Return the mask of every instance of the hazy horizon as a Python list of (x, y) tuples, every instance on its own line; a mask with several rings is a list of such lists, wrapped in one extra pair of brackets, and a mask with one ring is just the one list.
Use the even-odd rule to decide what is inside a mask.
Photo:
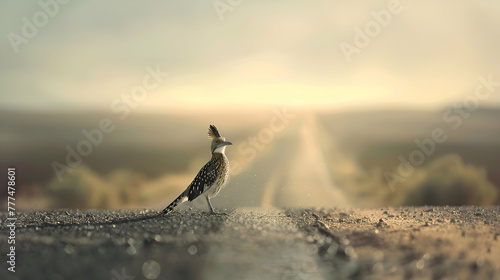
[[(341, 44), (356, 46), (357, 32), (381, 17), (388, 8), (389, 1), (366, 2), (362, 1), (309, 3), (298, 1), (245, 1), (222, 14), (214, 8), (215, 2), (193, 1), (104, 2), (95, 1), (61, 3), (52, 17), (23, 43), (14, 43), (13, 34), (22, 36), (27, 24), (25, 18), (33, 24), (33, 16), (43, 10), (38, 2), (20, 1), (4, 1), (0, 16), (4, 24), (0, 25), (2, 62), (0, 68), (0, 93), (3, 108), (18, 108), (24, 110), (107, 110), (115, 100), (129, 94), (153, 68), (166, 74), (134, 111), (196, 111), (206, 107), (219, 109), (301, 104), (305, 108), (326, 108), (334, 110), (347, 110), (359, 108), (438, 108), (461, 102), (475, 92), (479, 76), (493, 75), (492, 81), (500, 80), (496, 75), (500, 53), (499, 24), (500, 3), (490, 0), (463, 3), (449, 0), (440, 2), (400, 1), (400, 7), (369, 41), (347, 60)], [(500, 106), (500, 94), (481, 101), (481, 105)]]
[[(18, 182), (25, 207), (86, 208), (154, 207), (158, 199), (163, 204), (177, 195), (190, 181), (209, 156), (207, 126), (214, 123), (234, 145), (228, 151), (233, 171), (228, 187), (215, 201), (219, 207), (231, 206), (272, 205), (288, 207), (359, 205), (500, 204), (499, 122), (500, 116), (500, 36), (500, 2), (492, 0), (461, 2), (449, 0), (435, 2), (402, 0), (361, 1), (210, 1), (65, 1), (61, 0), (1, 1), (0, 49), (0, 142), (2, 149), (1, 166), (16, 165), (25, 172)], [(397, 188), (386, 174), (401, 174), (401, 166), (410, 163), (413, 176), (397, 177)], [(54, 162), (71, 166), (70, 171), (54, 168)], [(434, 139), (436, 130), (446, 140)], [(99, 139), (89, 138), (88, 130)]]
[[(453, 108), (457, 104), (450, 103), (434, 107), (424, 107), (407, 105), (405, 106), (380, 106), (362, 105), (350, 107), (344, 107), (340, 108), (323, 106), (291, 105), (271, 104), (273, 105), (257, 106), (253, 107), (249, 106), (243, 107), (210, 107), (200, 108), (196, 110), (187, 110), (183, 107), (175, 108), (171, 110), (153, 109), (143, 109), (131, 110), (130, 116), (137, 115), (182, 115), (187, 117), (198, 116), (212, 116), (229, 115), (232, 113), (267, 113), (276, 108), (285, 107), (297, 112), (306, 113), (337, 113), (341, 114), (346, 113), (355, 113), (400, 112), (441, 112)], [(115, 113), (108, 108), (83, 108), (77, 109), (69, 107), (47, 108), (37, 108), (35, 109), (23, 107), (7, 106), (0, 104), (0, 108), (5, 112), (27, 113), (40, 114), (83, 114), (96, 113), (113, 115)], [(478, 107), (473, 111), (482, 110), (500, 110), (500, 105), (490, 104)]]

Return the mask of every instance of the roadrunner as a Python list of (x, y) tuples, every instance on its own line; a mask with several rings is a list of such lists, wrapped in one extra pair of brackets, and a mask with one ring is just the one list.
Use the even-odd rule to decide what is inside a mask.
[(166, 214), (173, 210), (178, 205), (186, 201), (187, 200), (192, 201), (202, 194), (207, 195), (205, 197), (211, 212), (215, 213), (210, 200), (217, 195), (228, 179), (229, 166), (229, 162), (225, 154), (225, 149), (227, 145), (232, 145), (232, 142), (227, 142), (225, 138), (221, 136), (217, 129), (214, 125), (210, 125), (208, 132), (208, 137), (212, 140), (210, 149), (212, 154), (210, 161), (203, 166), (186, 190), (159, 214)]

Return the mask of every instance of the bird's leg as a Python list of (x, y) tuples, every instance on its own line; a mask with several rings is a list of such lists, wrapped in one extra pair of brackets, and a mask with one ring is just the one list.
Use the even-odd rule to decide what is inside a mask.
[(207, 195), (206, 199), (211, 212), (211, 214), (215, 214), (224, 216), (228, 216), (228, 214), (223, 212), (215, 212), (211, 204), (211, 202), (209, 198), (208, 197)]
[(216, 213), (213, 208), (211, 204), (210, 200), (208, 196), (206, 196), (206, 199), (209, 207), (212, 214), (215, 214)]

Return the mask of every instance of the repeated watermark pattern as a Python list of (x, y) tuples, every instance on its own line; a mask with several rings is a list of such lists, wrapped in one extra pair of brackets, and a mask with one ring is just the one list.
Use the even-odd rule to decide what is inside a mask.
[[(83, 158), (89, 156), (95, 147), (99, 146), (103, 142), (105, 135), (111, 133), (115, 130), (116, 126), (115, 122), (109, 118), (101, 118), (96, 128), (90, 130), (82, 129), (83, 139), (78, 142), (75, 147), (68, 145), (65, 147), (66, 153), (64, 164), (54, 160), (51, 165), (59, 181), (62, 182), (64, 174), (71, 171), (82, 164)], [(119, 120), (125, 120), (129, 115), (132, 109), (137, 108), (141, 102), (145, 100), (150, 92), (156, 89), (164, 80), (169, 74), (161, 71), (158, 64), (155, 69), (149, 66), (145, 68), (147, 73), (143, 78), (141, 84), (136, 86), (131, 89), (130, 93), (124, 93), (118, 98), (112, 101), (110, 108), (112, 112), (118, 115)]]
[[(423, 165), (428, 158), (433, 155), (437, 148), (437, 144), (442, 144), (448, 140), (448, 136), (445, 129), (441, 127), (436, 127), (430, 132), (430, 137), (423, 139), (415, 139), (414, 141), (416, 148), (409, 153), (407, 157), (400, 155), (398, 156), (399, 166), (395, 172), (384, 171), (384, 177), (391, 190), (394, 191), (397, 184), (403, 182), (414, 173), (416, 167)], [(444, 112), (442, 116), (443, 121), (453, 130), (457, 130), (461, 127), (465, 120), (471, 117), (472, 113), (478, 109), (481, 102), (489, 98), (495, 92), (497, 87), (500, 87), (500, 82), (493, 81), (493, 75), (489, 74), (486, 78), (482, 76), (478, 77), (479, 82), (475, 89), (474, 93), (467, 96), (459, 104), (455, 104), (454, 108), (449, 109)]]
[[(392, 22), (394, 17), (403, 11), (404, 7), (400, 0), (390, 0), (387, 5), (386, 9), (384, 9), (377, 11), (372, 10), (370, 13), (371, 19), (364, 24), (361, 28), (357, 26), (354, 29), (355, 34), (351, 43), (341, 42), (339, 46), (347, 62), (350, 63), (353, 55), (359, 55), (363, 50), (369, 46), (373, 39), (379, 36), (385, 28), (387, 28)], [(413, 0), (407, 0), (410, 2)]]
[[(285, 106), (280, 109), (273, 109), (274, 116), (270, 120), (267, 126), (260, 129), (257, 135), (249, 136), (246, 140), (241, 142), (238, 146), (238, 151), (241, 155), (245, 157), (245, 161), (248, 163), (252, 161), (256, 158), (258, 152), (264, 150), (267, 145), (272, 142), (276, 135), (283, 131), (290, 123), (290, 122), (297, 116), (286, 111), (289, 109)], [(241, 172), (241, 165), (236, 161), (231, 162), (232, 168), (232, 173), (236, 175)]]
[(216, 0), (213, 2), (213, 6), (221, 22), (225, 20), (225, 16), (224, 15), (229, 12), (233, 12), (237, 7), (241, 5), (244, 0)]
[(43, 1), (37, 1), (40, 9), (33, 14), (30, 18), (24, 16), (21, 18), (22, 26), (20, 32), (17, 33), (13, 32), (8, 32), (7, 37), (15, 53), (18, 53), (21, 45), (25, 45), (29, 43), (38, 34), (40, 29), (44, 28), (50, 21), (50, 20), (58, 15), (61, 9), (61, 5), (65, 5), (71, 0), (51, 0)]
[(127, 273), (125, 268), (124, 266), (121, 270), (121, 273), (120, 273), (115, 269), (112, 270), (111, 273), (113, 277), (112, 276), (111, 280), (134, 280), (135, 278), (135, 276), (127, 275)]

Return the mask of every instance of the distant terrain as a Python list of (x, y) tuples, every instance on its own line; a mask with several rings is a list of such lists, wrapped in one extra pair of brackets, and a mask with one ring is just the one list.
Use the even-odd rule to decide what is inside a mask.
[[(500, 207), (424, 207), (317, 209), (242, 208), (214, 215), (198, 211), (176, 211), (167, 216), (139, 221), (130, 221), (145, 215), (151, 215), (152, 211), (90, 211), (68, 210), (19, 212), (16, 231), (16, 273), (7, 272), (5, 263), (0, 271), (0, 278), (5, 280), (22, 279), (97, 279), (209, 279), (443, 279), (500, 279)], [(9, 231), (5, 222), (7, 213), (1, 213), (0, 241), (2, 253), (7, 252), (7, 238)]]
[[(214, 202), (219, 206), (231, 209), (235, 207), (275, 206), (280, 207), (414, 205), (436, 204), (443, 205), (500, 205), (500, 109), (479, 109), (463, 120), (457, 129), (452, 129), (456, 122), (444, 118), (445, 111), (416, 111), (404, 110), (360, 112), (308, 112), (279, 107), (264, 109), (258, 113), (232, 112), (198, 115), (131, 115), (123, 121), (103, 112), (29, 113), (13, 111), (0, 113), (0, 144), (2, 148), (1, 167), (17, 166), (19, 207), (23, 209), (46, 208), (70, 208), (117, 209), (125, 207), (160, 207), (171, 200), (188, 185), (198, 170), (210, 157), (206, 132), (209, 123), (216, 124), (226, 138), (235, 144), (226, 150), (232, 166), (231, 178), (227, 186)], [(63, 181), (58, 181), (51, 165), (54, 161), (65, 164), (68, 146), (75, 149), (79, 142), (86, 139), (82, 131), (98, 128), (101, 118), (110, 118), (116, 127), (112, 133), (105, 134), (102, 143), (95, 147), (71, 173), (65, 173)], [(435, 128), (443, 128), (448, 140), (439, 144), (410, 177), (390, 188), (384, 175), (387, 171), (397, 174), (400, 155), (408, 161), (410, 153), (418, 148), (414, 141), (428, 139)], [(284, 121), (280, 120), (279, 112), (286, 112), (294, 117)], [(278, 125), (280, 130), (272, 132), (271, 127)]]

